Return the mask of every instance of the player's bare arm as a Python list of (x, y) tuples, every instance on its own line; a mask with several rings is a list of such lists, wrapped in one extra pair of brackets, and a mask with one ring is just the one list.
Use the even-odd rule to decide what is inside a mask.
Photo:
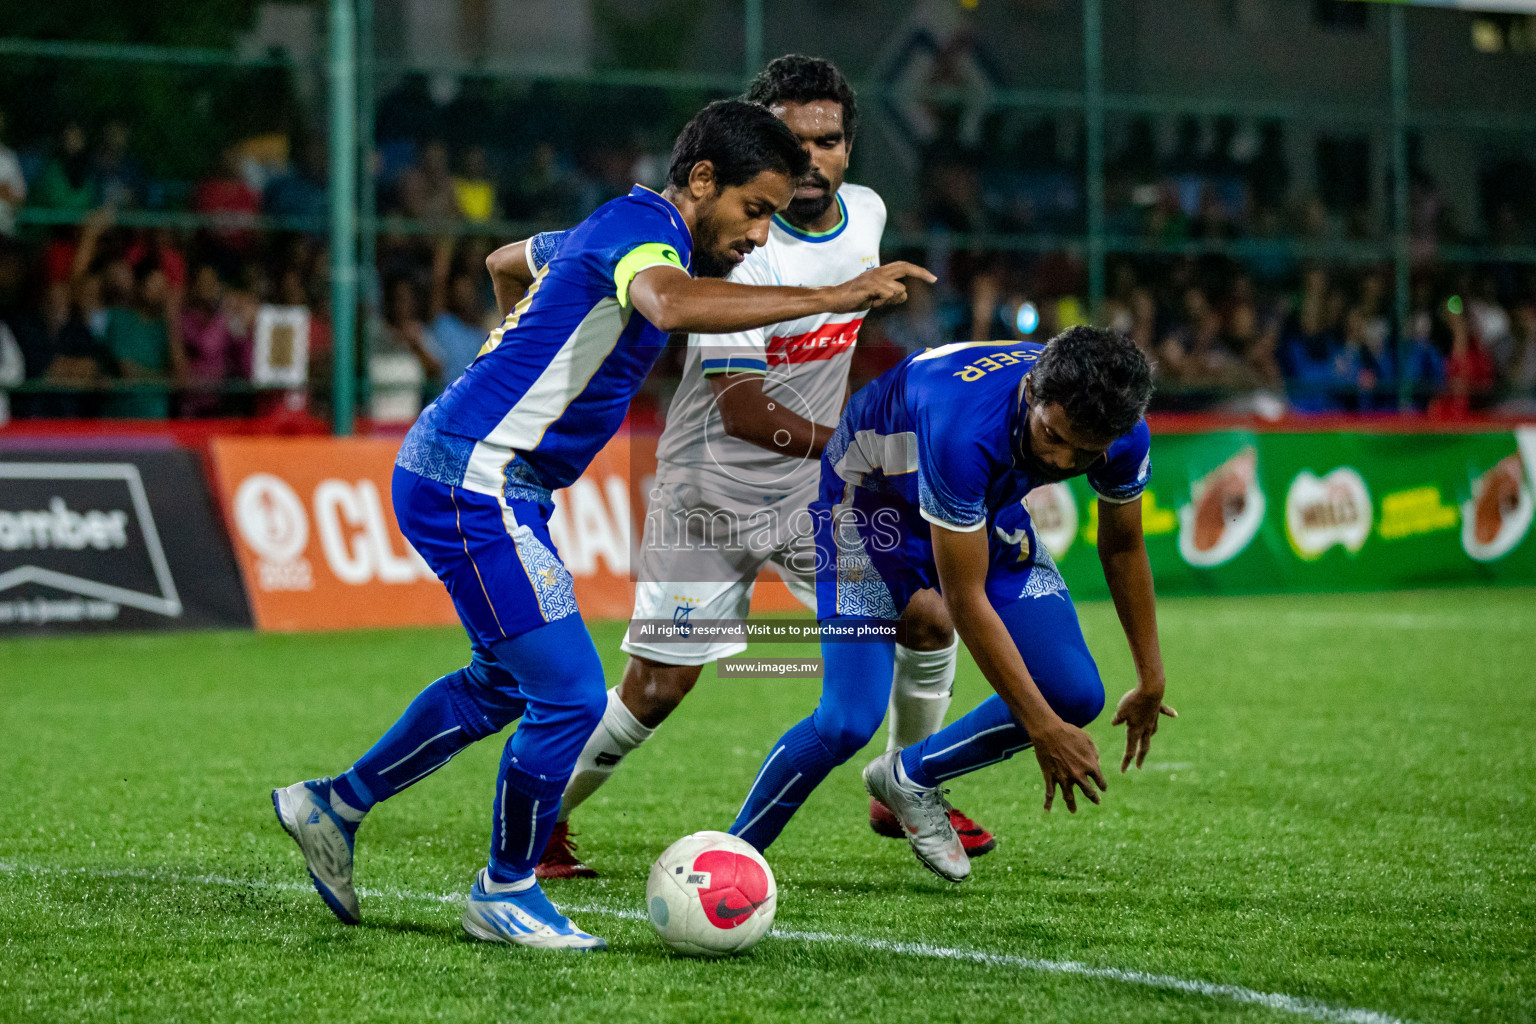
[(1163, 703), (1165, 677), (1157, 633), (1153, 579), (1144, 542), (1140, 500), (1120, 503), (1099, 500), (1098, 551), (1108, 587), (1131, 650), (1139, 684), (1121, 698), (1111, 725), (1127, 725), (1126, 747), (1120, 771), (1125, 772), (1133, 760), (1139, 769), (1143, 764), (1161, 716), (1177, 717), (1177, 711)]
[(717, 279), (692, 277), (676, 268), (660, 265), (639, 272), (629, 287), (629, 298), (635, 309), (658, 329), (672, 333), (721, 334), (748, 330), (815, 314), (855, 312), (906, 301), (905, 277), (916, 277), (933, 284), (937, 279), (925, 269), (906, 262), (894, 262), (867, 271), (840, 285), (821, 288), (806, 288), (746, 285)]
[(500, 317), (505, 317), (531, 284), (533, 279), (533, 272), (529, 264), (527, 253), (528, 240), (524, 239), (498, 248), (486, 258), (486, 267), (491, 277)]
[(761, 447), (776, 454), (808, 459), (819, 458), (836, 427), (812, 422), (789, 409), (782, 403), (771, 400), (764, 391), (764, 378), (761, 372), (713, 375), (709, 380), (724, 429), (728, 435)]
[(1045, 810), (1051, 809), (1058, 786), (1069, 811), (1075, 813), (1074, 785), (1095, 804), (1101, 801), (1090, 782), (1105, 791), (1097, 749), (1086, 732), (1066, 722), (1050, 708), (1030, 674), (1009, 632), (984, 591), (990, 555), (986, 530), (956, 531), (934, 524), (931, 528), (935, 562), (939, 574), (941, 592), (955, 626), (981, 671), (1030, 736), (1045, 780)]

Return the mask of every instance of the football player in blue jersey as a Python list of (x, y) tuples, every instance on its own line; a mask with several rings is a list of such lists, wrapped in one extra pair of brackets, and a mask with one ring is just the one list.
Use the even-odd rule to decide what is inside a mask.
[(474, 938), (545, 948), (602, 949), (605, 942), (579, 929), (543, 896), (532, 871), (554, 824), (566, 780), (607, 704), (602, 665), (576, 606), (570, 574), (557, 556), (548, 531), (553, 492), (573, 483), (612, 435), (671, 332), (729, 332), (827, 311), (852, 311), (905, 300), (904, 277), (933, 275), (908, 264), (888, 264), (826, 289), (748, 286), (718, 280), (767, 238), (771, 217), (787, 206), (809, 163), (796, 136), (763, 106), (724, 100), (707, 106), (678, 136), (664, 192), (639, 188), (605, 205), (563, 237), (524, 295), (468, 368), (418, 419), (399, 451), (392, 486), (395, 513), (405, 536), (444, 582), (471, 640), (472, 662), (426, 687), (383, 738), (341, 775), (300, 782), (271, 794), (279, 821), (299, 845), (316, 890), (342, 922), (359, 922), (360, 908), (353, 882), (353, 847), (358, 824), (372, 807), (440, 768), (464, 747), (522, 719), (505, 747), (496, 786), (489, 861), (471, 888), (462, 924)]
[(1176, 715), (1162, 700), (1165, 682), (1156, 629), (1153, 582), (1142, 535), (1140, 499), (1150, 477), (1149, 433), (1143, 415), (1152, 392), (1151, 367), (1132, 341), (1112, 331), (1076, 326), (1043, 345), (1025, 342), (952, 344), (912, 356), (854, 395), (824, 453), (816, 516), (818, 616), (823, 630), (824, 687), (818, 707), (773, 745), (730, 831), (765, 850), (820, 780), (869, 742), (886, 711), (895, 636), (868, 642), (899, 618), (914, 592), (937, 584), (959, 634), (996, 693), (968, 714), (917, 743), (879, 756), (864, 771), (865, 788), (895, 813), (920, 861), (942, 877), (959, 882), (969, 874), (969, 861), (952, 826), (940, 784), (1033, 746), (1044, 776), (1047, 811), (1057, 790), (1075, 813), (1074, 787), (1096, 804), (1105, 785), (1094, 743), (1082, 729), (1103, 709), (1104, 686), (1083, 638), (1065, 583), (1037, 536), (1023, 499), (1034, 488), (1084, 474), (1099, 499), (1098, 551), (1138, 674), (1138, 686), (1122, 697), (1113, 722), (1129, 728), (1121, 770), (1144, 759), (1161, 715)]
[[(777, 566), (794, 596), (814, 609), (813, 547), (805, 508), (816, 497), (821, 456), (845, 404), (849, 369), (863, 314), (828, 314), (731, 336), (693, 335), (657, 450), (658, 469), (639, 552), (634, 620), (665, 618), (686, 607), (700, 619), (729, 619), (746, 615), (758, 575), (769, 564)], [(875, 190), (846, 181), (858, 120), (857, 98), (841, 72), (830, 61), (793, 54), (776, 58), (754, 80), (742, 98), (765, 104), (799, 136), (812, 164), (789, 207), (776, 218), (768, 239), (729, 278), (744, 283), (832, 283), (877, 262), (887, 209)], [(627, 755), (649, 739), (697, 683), (707, 662), (746, 650), (745, 642), (650, 642), (628, 636), (621, 647), (631, 656), (597, 731), (587, 741), (563, 796), (560, 816), (535, 873), (542, 880), (598, 876), (579, 856), (568, 817), (613, 775)], [(914, 743), (942, 726), (953, 692), (958, 641), (936, 591), (915, 594), (904, 613), (888, 715), (890, 747)], [(510, 310), (559, 241), (553, 233), (506, 245), (486, 259), (501, 308)], [(951, 819), (972, 859), (996, 847), (996, 838), (958, 809), (951, 809)], [(741, 549), (737, 524), (784, 523), (773, 543), (748, 554)], [(659, 525), (703, 517), (710, 524), (696, 544), (673, 545)], [(906, 834), (888, 807), (871, 799), (868, 821), (878, 835), (904, 840)]]

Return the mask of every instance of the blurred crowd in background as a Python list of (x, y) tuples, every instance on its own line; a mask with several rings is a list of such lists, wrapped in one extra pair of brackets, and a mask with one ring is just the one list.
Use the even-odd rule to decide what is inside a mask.
[[(1536, 243), (1536, 167), (1514, 160), (1483, 169), (1480, 210), (1454, 210), (1410, 153), (1412, 300), (1407, 323), (1396, 322), (1391, 265), (1347, 253), (1348, 242), (1381, 240), (1382, 190), (1357, 152), (1320, 153), (1316, 195), (1294, 189), (1281, 123), (1183, 118), (1169, 146), (1146, 120), (1127, 122), (1105, 168), (1110, 241), (1108, 301), (1097, 317), (1128, 333), (1157, 361), (1159, 409), (1260, 414), (1423, 411), (1446, 418), (1486, 412), (1536, 414), (1536, 268), (1528, 263), (1453, 264), (1436, 259), (1438, 245), (1467, 241), (1510, 246)], [(127, 118), (69, 122), (12, 149), (0, 110), (0, 391), (9, 391), (10, 417), (185, 417), (326, 414), (331, 360), (325, 140), (303, 132), (258, 133), (222, 146), (197, 180), (155, 174)], [(465, 368), (499, 317), (483, 260), (509, 228), (567, 227), (635, 182), (661, 186), (675, 102), (625, 105), (629, 135), (567, 127), (605, 124), (605, 108), (560, 109), (535, 93), (513, 108), (471, 88), (440, 104), (416, 75), (379, 99), (372, 181), (380, 225), (376, 246), (376, 315), (357, 364), (376, 419), (406, 419)], [(885, 258), (913, 258), (939, 273), (939, 285), (914, 287), (908, 305), (872, 316), (862, 333), (855, 376), (866, 380), (912, 351), (954, 340), (1045, 337), (1090, 317), (1080, 242), (1086, 221), (1079, 125), (1074, 117), (1013, 112), (981, 127), (972, 146), (940, 132), (918, 170), (914, 202), (892, 206)], [(253, 335), (261, 308), (308, 309), (308, 387), (273, 390), (252, 386)], [(636, 412), (659, 420), (680, 359), (664, 357)], [(128, 212), (185, 210), (208, 218), (197, 228), (125, 227)], [(1265, 242), (1241, 256), (1183, 249), (1184, 243)], [(1306, 245), (1344, 244), (1337, 260), (1308, 257)]]

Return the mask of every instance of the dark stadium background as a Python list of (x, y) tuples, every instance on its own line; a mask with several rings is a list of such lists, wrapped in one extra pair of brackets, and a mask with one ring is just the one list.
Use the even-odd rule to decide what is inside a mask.
[[(674, 131), (706, 100), (735, 93), (766, 58), (796, 49), (836, 59), (860, 89), (862, 121), (851, 178), (879, 189), (891, 208), (885, 256), (914, 258), (940, 272), (940, 284), (865, 328), (859, 370), (867, 378), (910, 350), (946, 340), (1008, 337), (1092, 318), (1124, 327), (1160, 359), (1160, 408), (1243, 414), (1407, 412), (1445, 419), (1536, 410), (1536, 32), (1528, 15), (1318, 0), (1243, 0), (774, 3), (367, 0), (343, 4), (159, 1), (114, 8), (83, 4), (11, 5), (0, 18), (0, 139), (25, 179), (26, 201), (0, 206), (0, 313), (23, 359), (4, 364), (12, 419), (114, 415), (269, 418), (288, 430), (355, 429), (347, 409), (397, 422), (442, 385), (443, 352), (495, 319), (482, 258), (493, 244), (573, 222), (635, 181), (658, 183)], [(260, 303), (306, 305), (313, 315), (307, 393), (282, 397), (250, 385), (250, 321)], [(186, 365), (134, 377), (102, 342), (114, 310), (137, 310), (185, 339)], [(156, 256), (183, 308), (137, 295), (130, 268)], [(677, 364), (664, 361), (635, 412), (641, 423), (658, 423)], [(47, 326), (73, 305), (90, 332)], [(326, 176), (336, 160), (354, 164), (356, 177)], [(75, 274), (83, 232), (95, 243)]]
[[(1536, 0), (220, 0), (0, 0), (0, 935), (0, 1021), (419, 1020), (1284, 1022), (1536, 1021), (1536, 689)], [(428, 681), (463, 664), (467, 640), (442, 586), (400, 536), (390, 502), (391, 469), (404, 431), (497, 321), (485, 254), (537, 230), (570, 227), (608, 198), (662, 179), (673, 134), (708, 100), (737, 94), (768, 59), (796, 51), (836, 60), (858, 90), (860, 120), (849, 179), (876, 188), (890, 208), (882, 256), (930, 266), (939, 283), (867, 318), (854, 358), (855, 387), (915, 351), (954, 341), (1036, 339), (1083, 321), (1124, 329), (1156, 360), (1151, 482), (1140, 503), (1172, 706), (1143, 770), (1110, 775), (1103, 805), (1043, 814), (1036, 762), (1027, 754), (956, 783), (953, 799), (1000, 840), (961, 888), (928, 876), (903, 844), (873, 836), (859, 773), (885, 736), (827, 778), (769, 854), (780, 892), (774, 932), (746, 957), (704, 962), (670, 956), (644, 916), (649, 865), (679, 835), (728, 824), (773, 739), (817, 702), (819, 679), (708, 679), (579, 815), (581, 854), (603, 877), (550, 883), (550, 899), (613, 943), (608, 954), (558, 960), (461, 940), (463, 893), (483, 855), (500, 740), (479, 744), (371, 817), (359, 843), (364, 925), (344, 929), (320, 903), (272, 812), (268, 787), (342, 768)], [(620, 432), (556, 502), (549, 526), (611, 683), (621, 677), (634, 557), (681, 351), (664, 353)], [(1081, 478), (1028, 496), (1034, 531), (1068, 583), (1111, 702), (1137, 676), (1096, 555), (1099, 503)], [(953, 716), (992, 693), (969, 653), (960, 652)], [(779, 582), (757, 585), (753, 615), (807, 615)], [(1126, 739), (1104, 713), (1089, 730), (1110, 770)], [(812, 644), (754, 643), (751, 657), (815, 657)]]

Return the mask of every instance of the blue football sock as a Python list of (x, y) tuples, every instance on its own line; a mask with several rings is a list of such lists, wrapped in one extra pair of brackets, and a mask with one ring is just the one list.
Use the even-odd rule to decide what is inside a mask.
[[(1063, 593), (1014, 601), (996, 608), (1043, 698), (1058, 715), (1072, 725), (1085, 726), (1099, 714), (1104, 702), (1103, 684), (1084, 640), (1071, 600)], [(996, 694), (947, 727), (902, 751), (901, 764), (910, 781), (926, 788), (1013, 756), (1031, 744), (1027, 733)]]
[[(823, 642), (821, 646), (825, 672), (821, 697), (812, 715), (790, 728), (772, 748), (729, 832), (764, 851), (777, 837), (797, 809), (828, 773), (863, 748), (878, 729), (888, 705), (895, 655), (893, 642)], [(867, 620), (853, 617), (838, 618), (839, 625), (854, 629)]]
[(904, 748), (901, 753), (902, 766), (909, 780), (920, 787), (931, 788), (945, 780), (1003, 760), (1028, 747), (1030, 742), (1027, 732), (1018, 724), (1001, 698), (994, 695), (964, 716), (916, 744)]
[(812, 718), (808, 717), (790, 728), (773, 746), (729, 832), (745, 840), (759, 850), (766, 850), (806, 798), (831, 770), (847, 758), (838, 758), (827, 749), (815, 730)]
[(351, 807), (364, 812), (442, 767), (458, 752), (475, 741), (499, 731), (523, 712), (523, 703), (510, 676), (490, 659), (488, 653), (477, 650), (470, 665), (435, 681), (421, 692), (384, 736), (348, 770), (333, 780), (334, 792)]
[(528, 877), (542, 854), (559, 812), (561, 795), (581, 751), (606, 710), (607, 698), (601, 661), (584, 624), (578, 615), (570, 615), (517, 637), (493, 644), (494, 655), (502, 669), (517, 679), (527, 706), (523, 718), (504, 750), (497, 782), (489, 866), (492, 881), (508, 884)]
[(530, 877), (548, 841), (558, 816), (560, 800), (569, 776), (545, 779), (523, 769), (517, 762), (510, 741), (504, 750), (493, 815), (495, 825), (488, 868), (492, 881), (502, 884), (516, 882)]

